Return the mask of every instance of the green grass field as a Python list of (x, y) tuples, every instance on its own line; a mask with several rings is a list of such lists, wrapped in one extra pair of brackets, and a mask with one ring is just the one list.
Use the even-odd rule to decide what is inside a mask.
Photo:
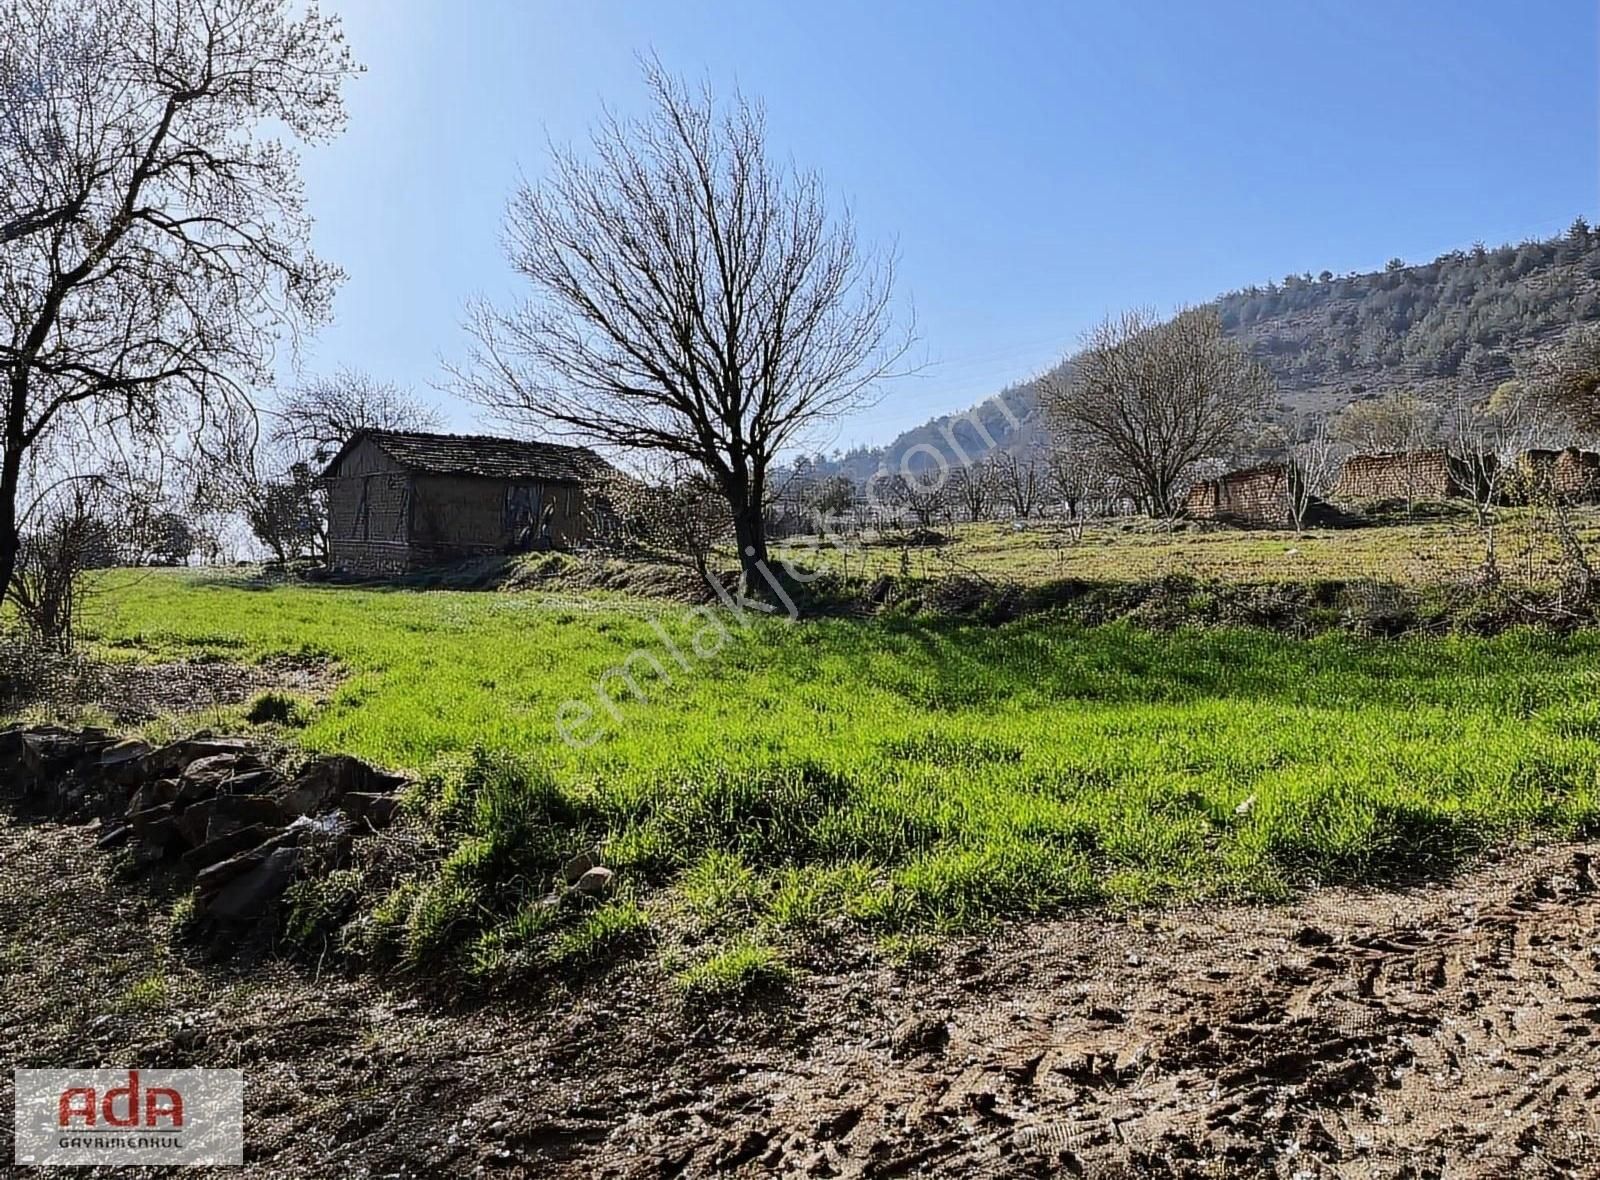
[[(294, 736), (309, 748), (344, 751), (427, 774), (420, 796), (443, 861), (384, 897), (373, 920), (419, 958), (450, 947), (485, 969), (529, 953), (564, 962), (668, 928), (696, 931), (686, 980), (717, 971), (721, 956), (753, 963), (794, 932), (841, 922), (897, 938), (1096, 902), (1141, 903), (1204, 895), (1270, 898), (1318, 881), (1383, 881), (1445, 871), (1492, 843), (1535, 833), (1576, 834), (1600, 821), (1600, 636), (1512, 631), (1494, 638), (1362, 639), (1334, 632), (1308, 641), (1259, 630), (1146, 631), (1125, 623), (1086, 628), (1043, 614), (1000, 626), (911, 618), (750, 622), (622, 596), (393, 591), (250, 583), (188, 573), (112, 574), (98, 599), (89, 644), (118, 658), (260, 658), (294, 652), (336, 660), (349, 676)], [(618, 899), (576, 928), (556, 928), (535, 903), (564, 857), (598, 841), (623, 886)]]
[[(1090, 524), (1077, 540), (1056, 522), (1033, 522), (1021, 529), (1005, 524), (960, 525), (950, 531), (950, 544), (905, 548), (887, 534), (880, 543), (846, 553), (808, 538), (775, 547), (775, 554), (861, 576), (903, 573), (928, 577), (969, 573), (1036, 584), (1066, 577), (1094, 581), (1147, 581), (1175, 574), (1237, 582), (1268, 582), (1370, 579), (1411, 587), (1426, 587), (1469, 578), (1483, 561), (1483, 541), (1468, 507), (1453, 503), (1420, 505), (1422, 514), (1449, 510), (1450, 518), (1344, 530), (1253, 531), (1180, 525), (1180, 531), (1166, 531), (1159, 524), (1120, 522)], [(1558, 576), (1559, 546), (1551, 529), (1533, 523), (1526, 509), (1501, 510), (1499, 558), (1506, 577), (1526, 585), (1546, 584)], [(1575, 514), (1580, 536), (1591, 546), (1600, 541), (1600, 513), (1584, 508)]]

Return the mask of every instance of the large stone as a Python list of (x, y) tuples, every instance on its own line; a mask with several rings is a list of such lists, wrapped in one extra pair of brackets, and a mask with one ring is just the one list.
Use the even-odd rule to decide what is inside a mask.
[(344, 754), (317, 758), (306, 765), (278, 798), (286, 814), (292, 816), (313, 815), (332, 809), (347, 792), (365, 790), (372, 774), (371, 768), (359, 760)]
[(244, 739), (217, 738), (209, 735), (195, 735), (160, 748), (147, 756), (146, 763), (151, 774), (178, 775), (199, 759), (226, 754), (253, 756), (253, 746)]
[(173, 803), (178, 798), (178, 785), (176, 780), (164, 779), (144, 783), (130, 797), (126, 810), (129, 815), (163, 804)]
[(177, 842), (176, 817), (174, 805), (169, 802), (146, 808), (129, 816), (128, 822), (133, 834), (152, 850), (163, 852)]
[(128, 821), (134, 833), (142, 838), (155, 825), (171, 821), (175, 815), (175, 807), (170, 801), (145, 807), (129, 814)]
[(223, 792), (230, 794), (261, 794), (270, 791), (277, 782), (277, 776), (271, 769), (263, 769), (236, 775), (225, 782)]
[(211, 865), (197, 873), (196, 888), (202, 896), (214, 894), (234, 879), (253, 870), (267, 859), (277, 849), (293, 845), (299, 833), (286, 830), (275, 835), (258, 845), (234, 856)]
[(399, 799), (393, 795), (368, 792), (353, 791), (346, 793), (340, 803), (340, 808), (354, 820), (364, 821), (373, 828), (381, 830), (392, 822), (399, 809)]
[(586, 870), (572, 886), (579, 893), (589, 895), (598, 895), (607, 891), (612, 885), (614, 874), (611, 869), (600, 866), (596, 866)]
[(274, 828), (281, 828), (289, 818), (275, 800), (267, 796), (255, 795), (219, 795), (210, 800), (209, 816), (204, 837), (209, 841), (234, 830), (256, 824)]
[(299, 850), (293, 847), (280, 847), (272, 851), (250, 869), (229, 881), (205, 906), (205, 913), (218, 921), (241, 921), (260, 916), (284, 891), (292, 881), (299, 859)]
[(147, 760), (154, 749), (149, 743), (135, 738), (114, 743), (101, 751), (98, 762), (101, 775), (119, 785), (132, 786), (148, 777)]
[(210, 820), (215, 807), (215, 800), (203, 800), (190, 804), (179, 813), (176, 822), (177, 830), (181, 839), (192, 848), (206, 842)]
[(258, 848), (270, 839), (274, 833), (265, 826), (257, 824), (237, 829), (207, 841), (183, 854), (183, 864), (196, 873), (248, 851)]
[(62, 770), (77, 760), (83, 752), (83, 742), (77, 734), (55, 727), (40, 727), (23, 734), (21, 741), (21, 755), (24, 766), (37, 777)]
[(190, 762), (183, 770), (180, 780), (180, 796), (186, 800), (193, 801), (222, 792), (229, 782), (247, 773), (260, 771), (260, 763), (252, 754), (239, 752), (211, 754)]
[(562, 870), (563, 882), (569, 886), (576, 886), (586, 873), (600, 865), (599, 854), (592, 849), (577, 854), (566, 862)]

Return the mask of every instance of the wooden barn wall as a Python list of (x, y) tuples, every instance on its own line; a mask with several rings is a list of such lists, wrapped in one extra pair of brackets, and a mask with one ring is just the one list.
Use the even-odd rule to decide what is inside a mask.
[(418, 475), (412, 513), (412, 543), (418, 551), (443, 560), (455, 555), (507, 552), (525, 538), (539, 538), (545, 505), (553, 503), (555, 508), (551, 523), (551, 539), (556, 546), (569, 546), (583, 538), (583, 494), (577, 485), (525, 483), (477, 477)]
[(401, 572), (410, 565), (407, 513), (410, 500), (411, 475), (370, 441), (363, 441), (342, 460), (335, 475), (326, 481), (328, 491), (330, 560), (334, 569), (375, 574)]

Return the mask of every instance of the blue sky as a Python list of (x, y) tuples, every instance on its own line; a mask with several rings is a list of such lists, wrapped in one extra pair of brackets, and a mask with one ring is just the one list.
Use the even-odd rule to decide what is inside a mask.
[(349, 271), (335, 314), (305, 359), (311, 372), (347, 365), (413, 386), (438, 402), (454, 428), (482, 427), (474, 409), (435, 391), (444, 361), (463, 355), (462, 304), (471, 294), (516, 295), (497, 240), (505, 200), (520, 175), (540, 176), (548, 141), (581, 144), (605, 103), (626, 114), (643, 108), (636, 55), (653, 50), (672, 71), (765, 101), (772, 149), (821, 174), (867, 238), (898, 249), (901, 294), (915, 309), (923, 370), (820, 443), (881, 442), (935, 414), (967, 406), (1059, 359), (1100, 315), (1132, 305), (1172, 306), (1287, 273), (1378, 269), (1392, 255), (1419, 262), (1451, 248), (1554, 234), (1581, 212), (1597, 222), (1600, 34), (1594, 0), (1245, 0), (1021, 3), (709, 3), (476, 0), (324, 0), (344, 17), (351, 44), (369, 71), (349, 87), (350, 124), (342, 138), (305, 156), (319, 251)]

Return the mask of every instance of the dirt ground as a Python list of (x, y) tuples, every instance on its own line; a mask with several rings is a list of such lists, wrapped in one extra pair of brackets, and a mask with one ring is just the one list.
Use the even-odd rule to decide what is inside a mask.
[[(150, 664), (67, 659), (46, 670), (39, 678), (54, 703), (68, 707), (92, 706), (103, 710), (117, 725), (139, 725), (164, 717), (196, 716), (248, 702), (263, 692), (278, 691), (317, 702), (327, 701), (343, 678), (344, 670), (329, 661), (282, 655), (253, 665), (221, 661), (178, 661)], [(35, 702), (26, 698), (11, 704), (27, 705)]]
[[(1512, 854), (1450, 884), (1389, 892), (1320, 891), (1293, 905), (1074, 918), (947, 945), (931, 967), (894, 967), (865, 949), (814, 964), (790, 1001), (753, 1013), (695, 1013), (645, 973), (612, 973), (560, 994), (454, 1009), (410, 993), (278, 962), (214, 964), (170, 942), (167, 920), (179, 883), (118, 881), (91, 828), (25, 820), (0, 807), (0, 1065), (237, 1066), (246, 1073), (248, 1174), (263, 1176), (836, 1176), (1531, 1177), (1600, 1175), (1600, 898), (1587, 860), (1600, 846), (1554, 846)], [(0, 1138), (10, 1139), (9, 1069), (0, 1080)]]

